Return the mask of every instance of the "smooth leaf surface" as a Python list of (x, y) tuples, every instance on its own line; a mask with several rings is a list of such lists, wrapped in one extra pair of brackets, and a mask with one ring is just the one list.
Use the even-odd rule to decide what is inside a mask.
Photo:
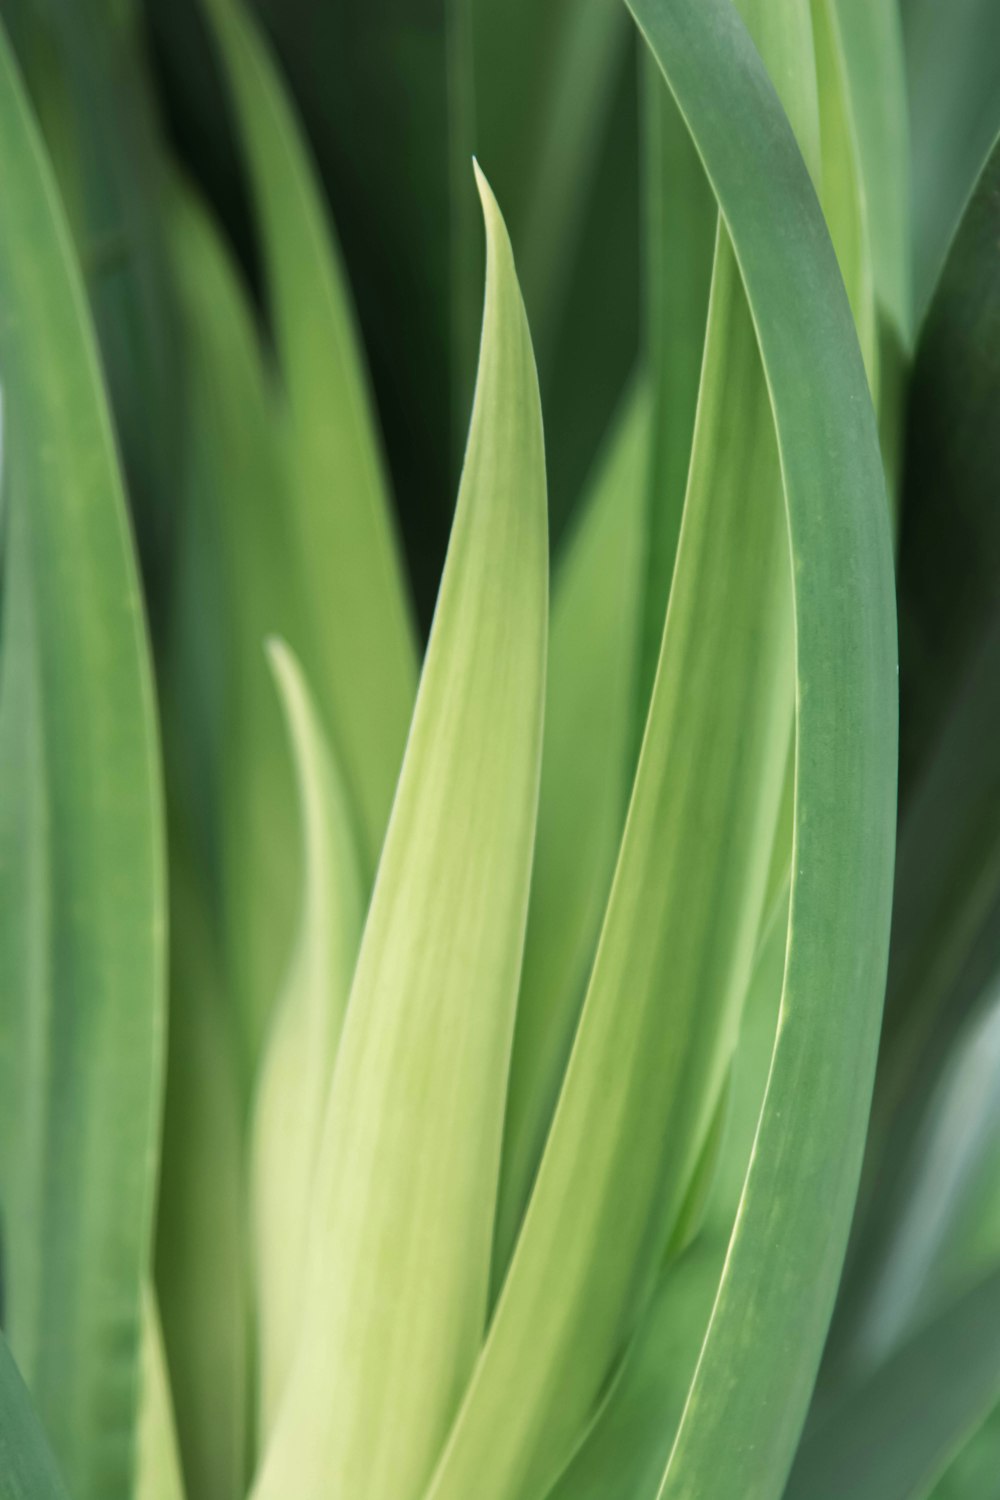
[(812, 8), (818, 82), (822, 168), (820, 198), (849, 297), (874, 400), (878, 395), (878, 344), (875, 290), (867, 204), (862, 188), (859, 130), (850, 89), (843, 36), (834, 0), (813, 0)]
[(902, 8), (911, 144), (915, 325), (919, 327), (933, 295), (942, 266), (967, 201), (1000, 126), (1000, 14), (993, 0), (956, 0), (946, 10), (933, 0), (908, 0)]
[(526, 917), (540, 765), (548, 600), (545, 475), (537, 379), (509, 242), (494, 198), (479, 175), (487, 233), (487, 279), (479, 377), (452, 539), (398, 791), (358, 959), (321, 1144), (305, 1297), (309, 1310), (286, 1395), (254, 1495), (259, 1500), (296, 1495), (303, 1500), (349, 1493), (361, 1500), (418, 1495), (480, 1344), (485, 1321), (505, 1092)]
[(247, 1260), (248, 1214), (241, 1098), (217, 949), (208, 921), (209, 902), (198, 864), (179, 824), (171, 827), (171, 995), (163, 1160), (157, 1223), (156, 1282), (187, 1500), (244, 1500), (250, 1428), (250, 1295)]
[(877, 299), (905, 349), (912, 347), (913, 333), (909, 115), (900, 11), (908, 9), (892, 0), (833, 0), (844, 57), (850, 108), (855, 127), (865, 219), (871, 244), (873, 280)]
[(137, 1471), (135, 1500), (184, 1500), (184, 1487), (181, 1473), (169, 1379), (155, 1294), (151, 1286), (146, 1286), (143, 1301), (141, 1386)]
[(646, 258), (643, 266), (647, 347), (653, 414), (647, 501), (647, 534), (640, 665), (636, 706), (636, 742), (641, 737), (658, 660), (685, 495), (705, 337), (713, 251), (718, 217), (715, 201), (685, 124), (654, 62), (644, 56), (642, 64), (645, 177)]
[[(787, 561), (773, 430), (753, 332), (728, 244), (719, 244), (689, 491), (660, 663), (619, 859), (576, 1038), (524, 1223), (480, 1360), (428, 1496), (451, 1500), (475, 1487), (483, 1499), (543, 1494), (571, 1453), (653, 1278), (681, 1209), (722, 1089), (752, 962), (784, 769), (791, 713)], [(695, 690), (705, 680), (716, 683), (711, 696)]]
[(58, 1472), (42, 1427), (4, 1338), (0, 1333), (0, 1500), (67, 1500), (67, 1493)]
[(415, 687), (415, 646), (381, 457), (344, 274), (317, 182), (289, 101), (260, 34), (236, 0), (215, 0), (210, 7), (231, 85), (254, 191), (282, 383), (286, 398), (293, 481), (301, 492), (287, 519), (303, 585), (303, 606), (312, 625), (301, 658), (351, 790), (367, 875), (375, 868), (399, 771)]
[[(789, 948), (775, 1050), (751, 1165), (710, 1323), (660, 1492), (664, 1500), (704, 1493), (779, 1494), (794, 1448), (833, 1302), (856, 1187), (884, 984), (892, 872), (896, 741), (895, 638), (891, 554), (877, 436), (862, 365), (835, 257), (800, 155), (745, 30), (725, 0), (635, 0), (633, 10), (688, 122), (732, 237), (758, 335), (778, 433), (793, 563), (797, 677), (795, 821)], [(831, 1131), (842, 1145), (835, 1157), (826, 1150)]]
[(0, 1197), (4, 1221), (6, 1330), (64, 1473), (78, 1500), (124, 1500), (131, 1492), (135, 1460), (141, 1290), (148, 1272), (160, 1099), (165, 927), (161, 797), (151, 676), (131, 536), (83, 291), (51, 173), (5, 40), (0, 32), (0, 185), (8, 226), (0, 238), (0, 377), (5, 401), (3, 658), (0, 698)]
[(359, 943), (363, 913), (361, 884), (346, 792), (299, 665), (287, 646), (274, 638), (269, 647), (271, 667), (281, 698), (296, 766), (303, 858), (299, 929), (263, 1059), (254, 1110), (251, 1167), (260, 1441), (269, 1433), (286, 1380), (302, 1317), (303, 1271), (321, 1126)]
[(920, 1500), (963, 1438), (992, 1410), (1000, 1390), (1000, 1270), (996, 1270), (911, 1336), (867, 1379), (850, 1390), (803, 1441), (789, 1483), (788, 1500), (842, 1500)]
[(938, 1478), (931, 1492), (931, 1500), (975, 1500), (987, 1493), (1000, 1467), (1000, 1406), (997, 1406), (987, 1419), (961, 1446)]
[(575, 530), (561, 556), (554, 580), (538, 824), (524, 962), (515, 1029), (506, 1115), (493, 1273), (494, 1289), (499, 1290), (550, 1123), (595, 948), (625, 814), (638, 630), (635, 602), (640, 582), (643, 502), (649, 445), (649, 409), (644, 389), (631, 393), (597, 468)]
[(94, 0), (5, 0), (4, 15), (52, 161), (82, 271), (97, 334), (150, 592), (155, 627), (169, 540), (173, 453), (177, 434), (179, 353), (163, 217), (164, 157), (137, 8)]

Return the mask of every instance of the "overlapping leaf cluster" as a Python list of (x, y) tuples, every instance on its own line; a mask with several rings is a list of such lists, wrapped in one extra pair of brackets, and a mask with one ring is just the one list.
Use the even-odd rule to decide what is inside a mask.
[[(442, 0), (419, 25), (398, 6), (274, 7), (270, 19), (299, 80), (347, 254), (266, 31), (237, 1), (5, 0), (0, 38), (0, 389), (3, 393), (0, 711), (0, 1497), (4, 1500), (580, 1500), (865, 1495), (975, 1500), (997, 1444), (1000, 1331), (997, 771), (997, 436), (997, 152), (981, 163), (1000, 109), (987, 59), (947, 140), (926, 126), (959, 86), (931, 4), (879, 0), (628, 0), (532, 4)], [(901, 590), (903, 811), (885, 1044), (862, 1174), (886, 973), (896, 831), (897, 699), (894, 533)], [(427, 648), (419, 631), (448, 474), (464, 453)], [(855, 1230), (813, 1408), (808, 1416), (863, 1174)], [(965, 0), (963, 26), (988, 39), (989, 7)]]

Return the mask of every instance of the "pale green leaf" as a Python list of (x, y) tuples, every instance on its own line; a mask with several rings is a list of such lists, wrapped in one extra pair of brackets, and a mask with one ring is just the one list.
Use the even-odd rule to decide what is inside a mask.
[(874, 287), (880, 308), (884, 311), (904, 349), (911, 348), (913, 333), (909, 117), (900, 13), (903, 8), (896, 0), (833, 0), (843, 52), (850, 109), (855, 128), (865, 220), (870, 238)]
[(642, 58), (645, 237), (644, 280), (647, 352), (653, 413), (647, 499), (646, 567), (642, 608), (639, 679), (637, 684), (635, 740), (641, 737), (658, 660), (684, 502), (705, 337), (713, 251), (718, 218), (717, 206), (682, 118), (652, 59)]
[(233, 93), (257, 207), (281, 377), (286, 398), (292, 481), (301, 491), (285, 518), (302, 585), (302, 605), (311, 626), (300, 656), (355, 802), (366, 872), (376, 865), (401, 761), (416, 683), (415, 646), (383, 467), (345, 279), (319, 187), (289, 101), (257, 27), (236, 0), (212, 0), (209, 4)]
[(791, 716), (789, 571), (773, 428), (752, 325), (729, 246), (718, 246), (689, 488), (657, 678), (615, 877), (574, 1046), (524, 1222), (484, 1348), (428, 1495), (434, 1500), (456, 1500), (474, 1491), (483, 1500), (519, 1500), (544, 1493), (575, 1447), (654, 1276), (681, 1209), (722, 1090), (753, 958), (785, 765)]
[(480, 370), (454, 527), (401, 778), (362, 943), (334, 1076), (316, 1180), (313, 1229), (304, 1295), (310, 1310), (255, 1500), (311, 1500), (349, 1494), (357, 1500), (399, 1500), (419, 1493), (475, 1358), (485, 1323), (504, 1102), (525, 922), (540, 765), (547, 612), (545, 483), (540, 406), (531, 347), (509, 244), (496, 203), (479, 175), (487, 232), (487, 278)]
[(155, 1292), (147, 1285), (143, 1297), (141, 1387), (135, 1500), (184, 1500), (184, 1487), (181, 1475), (171, 1394)]
[(258, 1341), (259, 1441), (266, 1440), (285, 1384), (302, 1317), (303, 1268), (321, 1126), (359, 943), (363, 911), (361, 886), (346, 794), (299, 665), (287, 645), (275, 639), (270, 646), (271, 667), (281, 696), (296, 767), (303, 856), (299, 930), (262, 1061), (253, 1119), (251, 1183)]
[(620, 1500), (654, 1500), (671, 1449), (716, 1292), (751, 1153), (772, 1052), (783, 976), (788, 908), (786, 884), (765, 923), (741, 1023), (726, 1100), (725, 1126), (702, 1230), (680, 1259), (664, 1267), (655, 1294), (644, 1312), (612, 1386), (586, 1436), (551, 1495), (551, 1500), (604, 1500), (612, 1493)]
[(575, 531), (562, 554), (554, 583), (539, 813), (524, 964), (515, 1030), (505, 1124), (493, 1278), (496, 1291), (505, 1271), (550, 1122), (585, 989), (623, 825), (630, 767), (628, 763), (638, 632), (635, 603), (640, 579), (644, 490), (649, 444), (649, 410), (645, 392), (640, 388), (629, 396), (596, 470)]
[(78, 1500), (127, 1500), (133, 1482), (139, 1375), (140, 1302), (149, 1263), (161, 1070), (164, 952), (163, 833), (152, 683), (131, 535), (83, 290), (51, 174), (4, 36), (0, 34), (0, 191), (6, 210), (0, 245), (0, 379), (5, 399), (3, 656), (0, 689), (0, 1197), (4, 1237), (5, 1328), (63, 1470)]
[(867, 203), (863, 196), (857, 124), (855, 120), (836, 0), (812, 0), (820, 113), (821, 163), (821, 201), (851, 305), (870, 385), (876, 400), (878, 391), (878, 334)]

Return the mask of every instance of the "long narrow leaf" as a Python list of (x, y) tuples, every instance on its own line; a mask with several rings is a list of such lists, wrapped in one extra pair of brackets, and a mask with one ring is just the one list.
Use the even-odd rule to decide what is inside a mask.
[(344, 276), (318, 187), (290, 105), (261, 36), (237, 0), (215, 0), (210, 7), (230, 79), (251, 174), (264, 250), (281, 372), (287, 398), (293, 481), (301, 487), (301, 503), (290, 508), (288, 519), (304, 585), (304, 607), (314, 623), (302, 662), (321, 707), (329, 712), (328, 730), (354, 796), (365, 862), (370, 871), (376, 863), (399, 770), (415, 686), (415, 649), (386, 483)]
[(324, 737), (318, 715), (295, 658), (284, 643), (271, 642), (271, 665), (281, 696), (296, 763), (304, 857), (300, 928), (262, 1062), (253, 1122), (252, 1201), (258, 1334), (259, 1434), (262, 1439), (270, 1429), (288, 1372), (302, 1317), (302, 1278), (322, 1120), (356, 958), (363, 914), (361, 885), (346, 793)]
[(480, 370), (454, 529), (401, 778), (361, 948), (334, 1077), (317, 1175), (305, 1298), (309, 1313), (255, 1500), (353, 1495), (358, 1500), (399, 1500), (419, 1493), (478, 1349), (485, 1321), (504, 1101), (527, 904), (540, 761), (547, 609), (545, 483), (540, 406), (531, 346), (506, 233), (494, 198), (479, 175), (487, 233), (487, 282)]
[(67, 1500), (67, 1495), (50, 1450), (42, 1427), (4, 1338), (0, 1333), (0, 1500)]
[(649, 410), (644, 390), (632, 392), (598, 468), (575, 533), (562, 556), (554, 584), (539, 815), (524, 964), (515, 1031), (506, 1115), (493, 1276), (496, 1291), (504, 1274), (551, 1119), (594, 952), (622, 828), (627, 797), (629, 742), (639, 627), (635, 608), (641, 563), (642, 513), (649, 444)]
[(729, 227), (758, 333), (777, 426), (794, 569), (797, 730), (794, 845), (789, 946), (777, 1038), (754, 1153), (712, 1317), (661, 1490), (662, 1500), (701, 1493), (771, 1496), (779, 1493), (791, 1459), (832, 1306), (858, 1177), (885, 975), (893, 854), (896, 733), (895, 639), (891, 553), (877, 436), (862, 364), (834, 254), (800, 155), (744, 28), (727, 0), (634, 0), (633, 10), (688, 122)]
[(6, 406), (4, 597), (0, 729), (0, 1185), (5, 1241), (6, 1328), (59, 1460), (79, 1500), (127, 1500), (135, 1465), (141, 1291), (149, 1269), (161, 1067), (165, 923), (162, 819), (151, 676), (131, 538), (84, 294), (51, 175), (7, 46), (0, 32), (0, 188), (6, 211), (0, 246), (0, 375)]
[(577, 1442), (675, 1226), (722, 1089), (751, 967), (786, 759), (791, 712), (788, 570), (774, 434), (752, 326), (729, 245), (719, 240), (689, 490), (660, 662), (622, 847), (574, 1046), (525, 1219), (484, 1349), (429, 1492), (433, 1500), (457, 1500), (474, 1489), (483, 1500), (508, 1500), (544, 1493)]

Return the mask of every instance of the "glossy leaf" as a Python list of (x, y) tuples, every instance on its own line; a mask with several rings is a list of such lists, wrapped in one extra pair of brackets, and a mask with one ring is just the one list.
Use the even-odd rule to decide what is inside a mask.
[(322, 731), (320, 720), (295, 657), (285, 644), (273, 639), (268, 650), (296, 762), (303, 857), (299, 930), (263, 1057), (254, 1111), (252, 1145), (252, 1202), (258, 1337), (259, 1433), (262, 1440), (269, 1433), (287, 1377), (302, 1317), (303, 1270), (322, 1120), (356, 958), (363, 914), (361, 885), (346, 793)]
[(305, 1296), (309, 1311), (286, 1396), (254, 1495), (259, 1500), (295, 1493), (301, 1500), (350, 1493), (362, 1500), (419, 1493), (476, 1353), (485, 1321), (504, 1101), (525, 922), (540, 765), (547, 612), (547, 549), (541, 416), (532, 352), (510, 248), (496, 202), (479, 175), (487, 233), (487, 280), (480, 369), (454, 529), (401, 778), (357, 964), (321, 1145)]
[(6, 1332), (76, 1500), (123, 1500), (130, 1494), (135, 1460), (141, 1290), (148, 1272), (160, 1096), (164, 954), (163, 834), (151, 674), (131, 536), (84, 294), (51, 173), (5, 40), (0, 32), (0, 154), (7, 229), (0, 237), (0, 374), (5, 400), (3, 653), (0, 710), (0, 1196), (4, 1213)]
[(314, 173), (289, 102), (261, 35), (236, 0), (215, 0), (210, 8), (231, 85), (254, 190), (283, 389), (286, 397), (292, 480), (302, 492), (286, 518), (303, 585), (303, 607), (310, 622), (308, 649), (300, 654), (354, 799), (364, 861), (369, 873), (376, 864), (399, 769), (415, 689), (415, 648), (382, 463), (344, 275)]
[(506, 1115), (494, 1261), (494, 1286), (498, 1291), (547, 1133), (593, 957), (625, 814), (638, 629), (635, 606), (641, 563), (642, 516), (649, 443), (649, 412), (644, 390), (632, 392), (599, 463), (575, 531), (561, 557), (554, 581), (539, 814), (523, 972), (517, 1013)]

